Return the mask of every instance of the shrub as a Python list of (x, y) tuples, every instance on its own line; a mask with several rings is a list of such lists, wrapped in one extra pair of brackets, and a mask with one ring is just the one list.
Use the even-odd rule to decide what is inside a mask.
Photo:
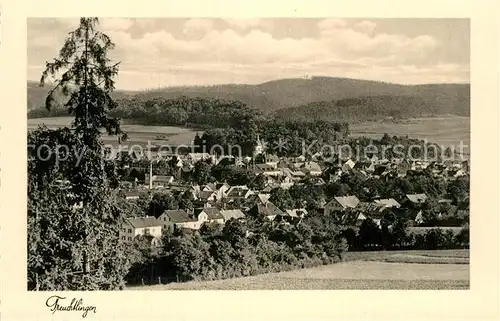
[(456, 236), (455, 234), (454, 242), (457, 247), (462, 248), (468, 248), (469, 246), (469, 226), (468, 224), (464, 226)]
[(444, 248), (446, 243), (446, 239), (445, 234), (442, 229), (436, 228), (432, 229), (430, 229), (425, 235), (425, 248), (431, 250)]

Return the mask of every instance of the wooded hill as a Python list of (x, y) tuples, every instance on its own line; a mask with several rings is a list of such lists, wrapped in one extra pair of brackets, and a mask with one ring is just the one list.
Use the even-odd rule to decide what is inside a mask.
[[(470, 116), (470, 84), (449, 84), (403, 85), (356, 79), (321, 77), (314, 77), (310, 79), (284, 79), (271, 81), (257, 85), (225, 85), (181, 87), (172, 87), (146, 91), (117, 91), (113, 93), (114, 98), (123, 100), (148, 101), (156, 98), (175, 99), (179, 96), (239, 101), (266, 114), (272, 114), (282, 117), (297, 119), (315, 119), (353, 121), (369, 119), (422, 117), (449, 114), (463, 116)], [(48, 88), (39, 88), (35, 82), (28, 82), (28, 110), (43, 108)], [(28, 117), (45, 117), (54, 115), (40, 110), (31, 112)]]

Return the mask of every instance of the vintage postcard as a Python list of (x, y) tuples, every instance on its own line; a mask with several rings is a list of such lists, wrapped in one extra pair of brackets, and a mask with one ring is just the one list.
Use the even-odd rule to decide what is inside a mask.
[(496, 69), (498, 49), (493, 2), (480, 1), (473, 5), (453, 4), (453, 8), (435, 3), (364, 2), (339, 5), (323, 2), (243, 3), (241, 7), (214, 1), (167, 5), (154, 2), (137, 5), (54, 2), (46, 3), (6, 4), (2, 6), (1, 208), (1, 315), (5, 320), (130, 319), (260, 319), (441, 318), (492, 320), (498, 317), (498, 108)]

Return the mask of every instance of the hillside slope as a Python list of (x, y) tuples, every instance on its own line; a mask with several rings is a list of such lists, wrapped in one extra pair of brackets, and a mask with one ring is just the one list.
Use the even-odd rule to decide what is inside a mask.
[(413, 95), (401, 95), (397, 96), (387, 95), (383, 95), (369, 96), (328, 101), (322, 101), (310, 103), (295, 107), (281, 109), (274, 112), (273, 115), (282, 119), (297, 120), (310, 120), (315, 119), (329, 121), (336, 121), (340, 120), (353, 122), (354, 121), (378, 120), (388, 118), (401, 119), (419, 117), (426, 117), (440, 115), (447, 115), (470, 116), (468, 98), (449, 95), (444, 100), (440, 94), (415, 94)]
[[(27, 109), (28, 111), (39, 108), (45, 108), (45, 101), (48, 94), (52, 87), (49, 86), (39, 87), (39, 83), (34, 81), (27, 81)], [(118, 90), (112, 93), (113, 98), (117, 99), (129, 96), (134, 94), (137, 92), (128, 91), (124, 91)], [(63, 95), (57, 92), (55, 96), (56, 101), (59, 102), (63, 101), (64, 97)]]
[[(323, 106), (318, 110), (311, 113), (325, 112), (331, 104), (326, 102), (342, 100), (348, 98), (363, 98), (361, 104), (357, 104), (361, 115), (364, 108), (371, 110), (378, 99), (380, 103), (388, 102), (393, 105), (384, 109), (404, 108), (409, 111), (415, 110), (417, 116), (423, 113), (418, 109), (431, 110), (436, 114), (454, 114), (468, 117), (470, 105), (470, 84), (451, 84), (403, 85), (355, 79), (324, 77), (314, 77), (310, 79), (283, 79), (267, 82), (257, 85), (219, 85), (200, 87), (173, 87), (147, 91), (130, 92), (116, 91), (113, 96), (119, 98), (130, 96), (135, 96), (145, 100), (159, 97), (167, 99), (176, 98), (180, 96), (210, 98), (214, 98), (226, 100), (238, 100), (265, 113), (270, 114), (280, 110), (297, 107), (299, 109), (293, 109), (295, 115), (306, 115), (311, 103)], [(34, 83), (28, 83), (28, 110), (43, 106), (48, 89), (34, 87)], [(386, 98), (373, 98), (373, 102), (362, 97), (378, 97), (378, 96)], [(402, 96), (411, 98), (387, 98), (392, 96)]]

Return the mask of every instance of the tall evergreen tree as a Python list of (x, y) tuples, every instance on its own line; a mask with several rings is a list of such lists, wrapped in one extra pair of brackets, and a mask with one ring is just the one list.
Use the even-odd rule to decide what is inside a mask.
[(109, 37), (98, 30), (99, 22), (97, 18), (81, 18), (78, 27), (68, 35), (58, 57), (47, 63), (40, 82), (41, 87), (50, 77), (54, 86), (46, 100), (47, 109), (53, 105), (55, 91), (60, 90), (69, 98), (64, 106), (74, 118), (71, 128), (52, 130), (42, 127), (28, 134), (28, 200), (28, 290), (114, 290), (123, 288), (125, 276), (129, 268), (125, 245), (120, 243), (119, 234), (124, 218), (117, 205), (117, 199), (113, 190), (116, 183), (116, 171), (113, 163), (106, 160), (101, 135), (103, 128), (111, 135), (118, 135), (119, 139), (126, 138), (117, 119), (109, 118), (109, 111), (117, 106), (110, 95), (114, 88), (114, 78), (118, 72), (118, 64), (111, 64), (108, 53), (114, 46)]

